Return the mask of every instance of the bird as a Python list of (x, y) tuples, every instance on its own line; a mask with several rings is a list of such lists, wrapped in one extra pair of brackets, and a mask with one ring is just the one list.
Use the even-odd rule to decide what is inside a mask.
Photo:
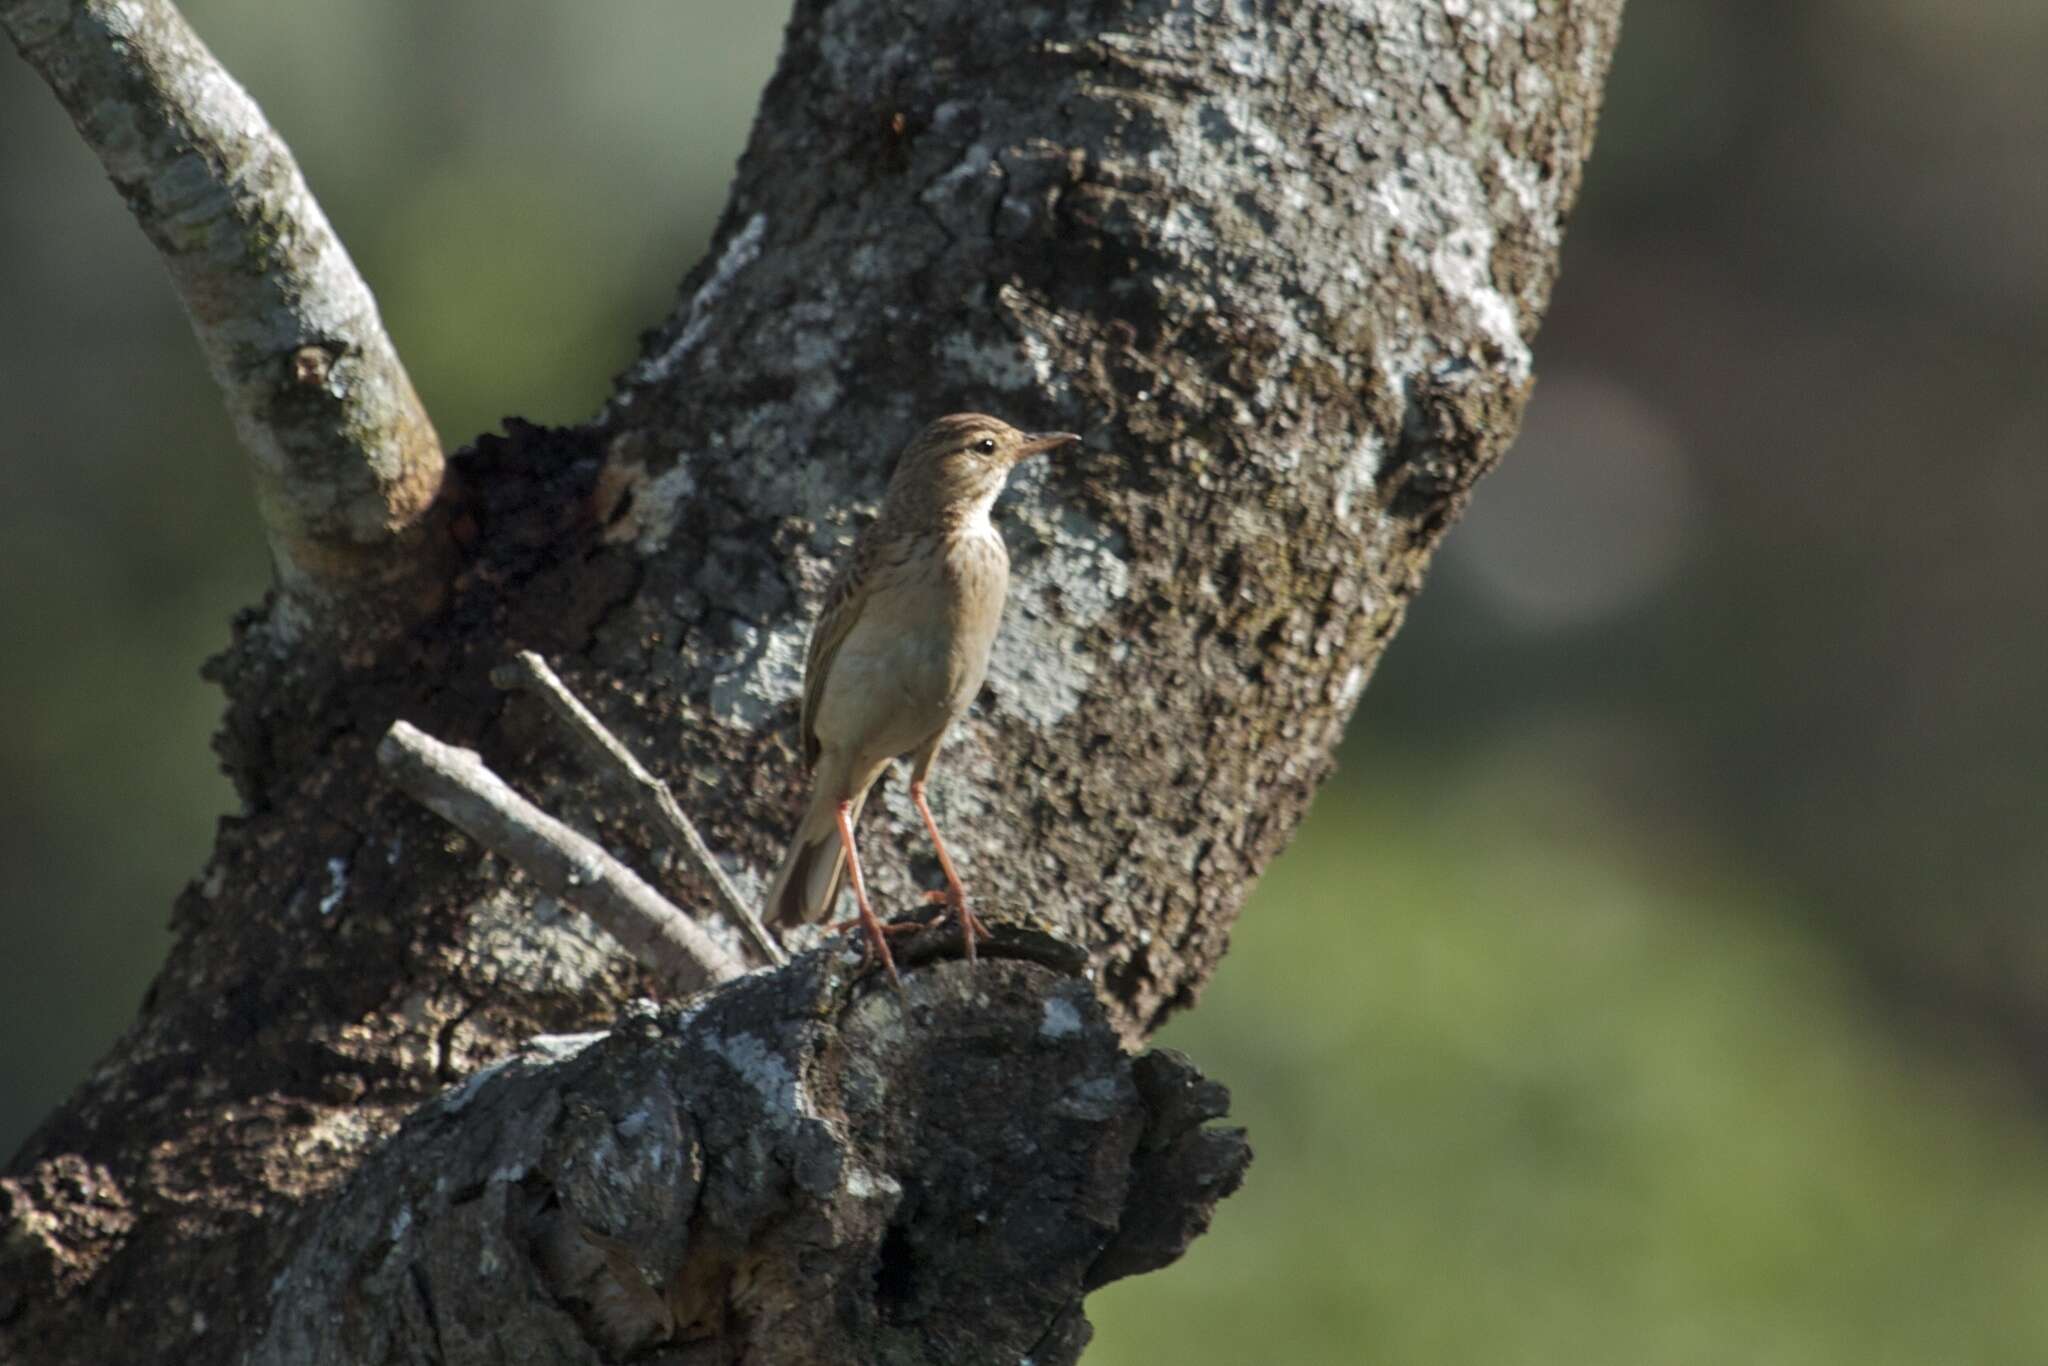
[(849, 880), (867, 943), (902, 990), (883, 927), (869, 900), (853, 832), (869, 790), (896, 758), (912, 755), (909, 792), (937, 854), (946, 889), (928, 895), (958, 918), (968, 960), (987, 931), (975, 916), (926, 798), (926, 782), (948, 729), (964, 714), (982, 685), (1007, 592), (1010, 560), (1003, 539), (990, 520), (991, 507), (1019, 461), (1080, 441), (1072, 432), (1029, 433), (980, 413), (955, 413), (931, 421), (900, 454), (876, 519), (861, 532), (833, 578), (807, 644), (799, 727), (802, 762), (812, 778), (808, 803), (768, 893), (765, 919), (784, 927), (827, 919)]

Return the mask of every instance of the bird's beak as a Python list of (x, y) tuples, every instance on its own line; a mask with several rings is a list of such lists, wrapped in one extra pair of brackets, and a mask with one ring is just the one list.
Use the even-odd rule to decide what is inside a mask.
[(1016, 460), (1020, 462), (1033, 456), (1078, 442), (1082, 439), (1074, 433), (1055, 432), (1028, 435), (1016, 449)]

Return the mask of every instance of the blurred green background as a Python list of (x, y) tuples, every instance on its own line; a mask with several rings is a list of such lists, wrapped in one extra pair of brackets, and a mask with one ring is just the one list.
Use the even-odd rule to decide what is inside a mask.
[[(1248, 1184), (1182, 1266), (1098, 1294), (1096, 1362), (2038, 1363), (2048, 1359), (2048, 631), (2048, 382), (2048, 9), (2035, 0), (1793, 0), (1773, 6), (1640, 0), (1630, 12), (1522, 439), (1481, 493), (1359, 710), (1340, 775), (1256, 896), (1205, 1004), (1166, 1033), (1232, 1086), (1259, 1155)], [(50, 96), (12, 54), (0, 62), (0, 787), (0, 1150), (10, 1150), (127, 1021), (163, 948), (166, 912), (231, 798), (207, 748), (219, 698), (195, 673), (266, 576), (240, 457), (160, 268)], [(703, 246), (780, 35), (774, 6), (507, 2), (345, 7), (189, 0), (188, 14), (279, 125), (368, 278), (442, 432), (457, 444), (509, 413), (555, 422), (588, 416)]]

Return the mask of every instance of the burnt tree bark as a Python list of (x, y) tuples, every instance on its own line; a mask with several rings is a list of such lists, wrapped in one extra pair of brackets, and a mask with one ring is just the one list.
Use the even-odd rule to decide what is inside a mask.
[[(244, 803), (174, 912), (176, 943), (134, 1026), (10, 1165), (0, 1192), (0, 1359), (42, 1362), (673, 1360), (1072, 1360), (1087, 1337), (1079, 1299), (1095, 1283), (1170, 1261), (1242, 1169), (1242, 1140), (1201, 1127), (1223, 1101), (1177, 1059), (1126, 1055), (1209, 977), (1253, 878), (1294, 829), (1438, 539), (1513, 432), (1618, 21), (1619, 0), (995, 5), (800, 0), (713, 248), (598, 418), (573, 430), (517, 426), (459, 452), (433, 508), (388, 549), (447, 569), (438, 589), (308, 624), (303, 601), (252, 609), (212, 671), (229, 698), (218, 749)], [(918, 423), (962, 407), (1086, 433), (1082, 450), (1022, 479), (999, 514), (1016, 552), (1012, 601), (982, 703), (949, 747), (933, 796), (985, 911), (1014, 926), (981, 972), (925, 955), (904, 1003), (825, 953), (672, 1008), (624, 1008), (653, 981), (614, 941), (388, 789), (372, 751), (397, 717), (465, 746), (701, 907), (711, 898), (553, 739), (537, 703), (494, 691), (488, 672), (517, 648), (541, 649), (672, 787), (743, 885), (772, 869), (803, 786), (787, 742), (810, 601)], [(901, 907), (930, 876), (909, 804), (894, 788), (870, 806), (877, 897)]]

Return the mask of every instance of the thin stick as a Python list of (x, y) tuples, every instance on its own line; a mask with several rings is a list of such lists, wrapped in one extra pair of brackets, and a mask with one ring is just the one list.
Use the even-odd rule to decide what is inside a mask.
[(488, 768), (474, 751), (444, 744), (403, 721), (394, 722), (378, 745), (377, 760), (400, 788), (491, 851), (515, 863), (548, 892), (585, 913), (684, 993), (742, 976), (744, 968), (689, 917), (593, 841), (531, 805)]
[(512, 663), (493, 671), (492, 680), (497, 686), (529, 692), (540, 698), (566, 725), (594, 766), (625, 782), (646, 814), (676, 838), (716, 889), (725, 910), (769, 963), (779, 965), (788, 960), (721, 866), (666, 784), (651, 774), (567, 687), (536, 651), (520, 651)]

